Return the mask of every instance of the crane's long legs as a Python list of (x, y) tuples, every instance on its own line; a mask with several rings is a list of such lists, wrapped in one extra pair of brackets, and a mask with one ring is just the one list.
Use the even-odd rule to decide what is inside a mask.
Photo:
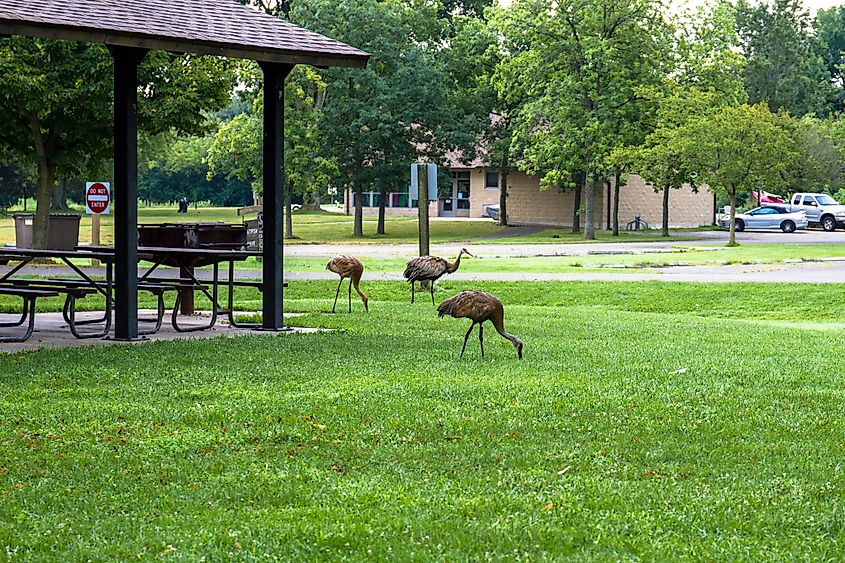
[(350, 277), (350, 279), (348, 289), (348, 312), (351, 313), (351, 301), (352, 281)]
[(415, 282), (412, 281), (411, 283), (412, 291), (412, 304), (414, 303), (415, 289)]
[(432, 280), (430, 283), (430, 288), (432, 304), (433, 305), (435, 304), (433, 292), (434, 283)]
[(462, 358), (466, 347), (467, 341), (476, 323), (473, 321), (466, 334), (465, 337), (460, 357)]
[(479, 337), (481, 352), (481, 357), (484, 358), (483, 339), (483, 322), (479, 324)]
[(337, 288), (336, 295), (332, 311), (332, 313), (335, 313), (336, 304), (338, 299), (339, 293), (343, 280), (342, 276), (341, 278)]

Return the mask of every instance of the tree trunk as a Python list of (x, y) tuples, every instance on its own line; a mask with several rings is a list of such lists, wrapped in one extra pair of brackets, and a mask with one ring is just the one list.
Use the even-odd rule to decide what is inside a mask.
[(285, 238), (293, 238), (292, 211), (292, 198), (294, 186), (293, 180), (288, 180), (288, 188), (285, 195), (285, 211), (286, 215), (285, 228)]
[(580, 218), (581, 196), (582, 189), (579, 183), (576, 187), (574, 191), (574, 205), (572, 227), (572, 233), (580, 233)]
[(499, 216), (499, 224), (502, 226), (508, 226), (508, 221), (507, 208), (508, 172), (504, 170), (499, 173), (499, 185), (500, 189), (499, 204), (500, 209)]
[(63, 177), (59, 183), (54, 184), (52, 191), (52, 195), (51, 210), (57, 212), (68, 212), (70, 209), (67, 204), (67, 178)]
[(379, 180), (380, 189), (377, 230), (377, 234), (384, 235), (385, 231), (386, 200), (388, 193), (388, 189), (386, 181), (383, 178)]
[(612, 214), (611, 206), (612, 196), (611, 191), (612, 193), (611, 187), (610, 180), (605, 181), (606, 190), (605, 194), (607, 205), (607, 218), (606, 230), (611, 230), (611, 225), (612, 219), (611, 212)]
[(712, 226), (716, 226), (717, 224), (717, 218), (718, 200), (717, 195), (715, 192), (713, 195), (713, 205), (712, 222)]
[(585, 178), (584, 193), (585, 204), (584, 223), (584, 240), (595, 240), (594, 210), (595, 180), (592, 174), (588, 173)]
[(43, 160), (38, 164), (39, 182), (36, 197), (36, 207), (33, 237), (33, 248), (42, 249), (47, 247), (51, 203), (53, 191), (54, 177), (54, 169)]
[(621, 173), (616, 173), (614, 177), (613, 211), (612, 236), (619, 236), (619, 205)]
[(669, 230), (669, 193), (670, 187), (666, 185), (663, 190), (662, 217), (662, 227), (661, 236), (666, 237), (670, 237)]
[(313, 193), (314, 200), (311, 208), (315, 211), (320, 211), (322, 203), (321, 200), (320, 190), (318, 186), (314, 186)]
[(354, 188), (355, 195), (354, 216), (354, 231), (353, 236), (357, 238), (363, 237), (363, 187), (359, 185)]
[(730, 213), (729, 236), (729, 241), (728, 246), (737, 246), (735, 234), (735, 226), (736, 204), (736, 190), (737, 189), (733, 188), (730, 193), (731, 209)]

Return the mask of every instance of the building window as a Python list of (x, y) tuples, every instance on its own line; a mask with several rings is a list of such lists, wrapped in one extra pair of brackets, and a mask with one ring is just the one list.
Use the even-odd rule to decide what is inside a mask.
[[(386, 208), (407, 208), (411, 206), (408, 192), (402, 192), (392, 191), (387, 194), (386, 201)], [(380, 191), (365, 191), (363, 194), (363, 207), (378, 207), (380, 202), (381, 195)], [(353, 206), (357, 198), (355, 192), (353, 192)]]
[(495, 190), (499, 188), (499, 172), (486, 172), (485, 189)]

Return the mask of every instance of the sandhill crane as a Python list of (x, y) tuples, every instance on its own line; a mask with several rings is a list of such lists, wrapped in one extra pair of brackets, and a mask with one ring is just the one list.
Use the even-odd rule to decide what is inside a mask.
[(408, 262), (403, 275), (407, 281), (411, 282), (412, 288), (412, 303), (414, 303), (415, 288), (414, 286), (415, 282), (429, 281), (431, 294), (432, 304), (434, 305), (433, 285), (435, 281), (447, 273), (454, 273), (459, 267), (462, 255), (465, 254), (474, 257), (469, 251), (463, 248), (459, 253), (454, 263), (450, 263), (441, 257), (431, 256), (423, 256), (413, 259)]
[(348, 295), (349, 305), (349, 312), (351, 312), (351, 293), (353, 285), (363, 303), (366, 311), (368, 312), (368, 298), (361, 290), (359, 285), (364, 269), (362, 262), (353, 256), (345, 255), (341, 255), (333, 258), (327, 264), (326, 269), (338, 274), (340, 278), (332, 311), (334, 314), (340, 290), (343, 280), (347, 278), (350, 279)]
[(450, 315), (455, 318), (470, 318), (472, 323), (465, 336), (461, 354), (463, 356), (468, 339), (475, 325), (479, 325), (479, 338), (482, 359), (484, 357), (483, 342), (483, 323), (489, 320), (500, 335), (512, 342), (518, 354), (518, 358), (522, 360), (523, 343), (519, 338), (505, 331), (503, 322), (504, 310), (501, 301), (489, 293), (475, 290), (465, 290), (438, 305), (438, 316)]

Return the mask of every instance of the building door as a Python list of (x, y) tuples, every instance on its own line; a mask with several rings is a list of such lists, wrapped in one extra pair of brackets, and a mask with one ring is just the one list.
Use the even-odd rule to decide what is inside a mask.
[(458, 215), (458, 210), (461, 209), (469, 210), (469, 195), (470, 175), (469, 171), (452, 172), (452, 177), (451, 190), (448, 197), (441, 200), (440, 212), (440, 216), (449, 217), (454, 217)]
[(457, 205), (456, 202), (456, 192), (457, 188), (456, 177), (456, 173), (452, 173), (452, 182), (448, 196), (440, 200), (440, 217), (455, 217)]
[(462, 172), (455, 172), (453, 184), (455, 193), (456, 210), (457, 216), (469, 216), (470, 204), (470, 171), (464, 171)]

